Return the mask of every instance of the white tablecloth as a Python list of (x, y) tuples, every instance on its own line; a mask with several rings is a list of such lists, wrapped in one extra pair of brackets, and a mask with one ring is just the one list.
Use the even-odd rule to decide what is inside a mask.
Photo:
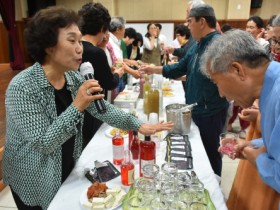
[[(105, 136), (105, 132), (110, 127), (104, 123), (100, 128), (83, 152), (75, 167), (69, 176), (60, 188), (50, 205), (48, 209), (53, 210), (67, 209), (68, 210), (81, 210), (83, 209), (80, 203), (80, 195), (92, 184), (85, 178), (84, 173), (85, 169), (94, 167), (94, 161), (96, 160), (103, 161), (108, 160), (112, 162), (112, 143), (111, 138)], [(200, 180), (204, 183), (205, 187), (209, 192), (212, 200), (217, 210), (227, 210), (225, 203), (224, 197), (222, 193), (218, 182), (212, 169), (201, 140), (197, 126), (193, 122), (191, 128), (191, 133), (189, 134), (189, 138), (192, 149), (193, 161), (194, 169)], [(174, 103), (184, 103), (185, 99), (181, 82), (175, 81), (172, 85), (174, 96), (172, 97), (164, 97), (164, 107), (169, 104)], [(157, 152), (157, 164), (160, 164), (164, 162), (165, 148), (165, 143), (161, 142), (160, 152)], [(113, 184), (121, 185), (121, 181), (120, 176), (109, 182)], [(139, 165), (138, 164), (134, 166), (136, 170), (135, 173), (137, 177)], [(141, 101), (139, 102), (137, 111), (141, 112)]]

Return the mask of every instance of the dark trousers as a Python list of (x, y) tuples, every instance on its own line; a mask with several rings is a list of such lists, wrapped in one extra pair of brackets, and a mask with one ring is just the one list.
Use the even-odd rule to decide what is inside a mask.
[(42, 210), (42, 207), (38, 206), (29, 206), (23, 203), (23, 202), (15, 192), (11, 189), (12, 195), (16, 204), (16, 205), (18, 209), (19, 210)]
[(228, 106), (218, 113), (212, 116), (208, 117), (201, 117), (193, 116), (192, 118), (195, 124), (198, 126), (200, 133), (201, 138), (205, 149), (213, 170), (216, 175), (221, 176), (222, 166), (222, 157), (220, 153), (218, 152), (219, 142), (219, 136), (223, 131), (225, 124), (227, 113)]

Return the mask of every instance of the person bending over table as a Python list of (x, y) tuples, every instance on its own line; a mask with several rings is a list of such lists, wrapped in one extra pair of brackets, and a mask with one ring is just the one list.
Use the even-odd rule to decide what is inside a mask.
[(84, 118), (84, 112), (86, 111), (112, 126), (128, 130), (137, 130), (146, 135), (151, 135), (157, 131), (170, 129), (174, 124), (170, 122), (155, 124), (141, 124), (138, 119), (106, 102), (107, 113), (99, 114), (94, 105), (93, 100), (103, 99), (104, 95), (92, 95), (93, 93), (103, 91), (96, 80), (85, 80), (77, 70), (81, 64), (83, 51), (82, 44), (82, 35), (78, 27), (78, 17), (76, 13), (61, 7), (49, 7), (38, 12), (34, 17), (30, 19), (25, 30), (26, 45), (29, 53), (35, 61), (34, 65), (26, 69), (13, 78), (8, 87), (6, 94), (6, 102), (7, 132), (3, 162), (3, 173), (4, 183), (10, 185), (11, 191), (18, 209), (47, 209), (54, 196), (73, 168), (82, 151), (82, 130)]
[(275, 190), (280, 194), (280, 143), (279, 139), (280, 129), (280, 74), (280, 64), (269, 59), (264, 48), (247, 32), (240, 30), (235, 30), (227, 32), (213, 42), (208, 48), (201, 59), (202, 72), (210, 78), (218, 86), (220, 95), (236, 102), (243, 108), (247, 108), (251, 107), (256, 99), (259, 99), (259, 108), (261, 116), (261, 128), (262, 138), (256, 139), (249, 141), (238, 139), (235, 147), (236, 153), (230, 157), (247, 159), (257, 170), (263, 182)]

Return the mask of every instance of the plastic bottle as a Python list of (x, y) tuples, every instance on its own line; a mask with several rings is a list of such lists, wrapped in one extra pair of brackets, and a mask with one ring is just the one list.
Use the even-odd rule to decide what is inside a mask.
[(124, 158), (124, 139), (120, 134), (119, 128), (118, 130), (117, 128), (116, 135), (112, 138), (113, 150), (113, 163), (116, 165), (121, 165), (122, 162)]
[(140, 161), (139, 167), (140, 177), (144, 176), (143, 175), (143, 167), (147, 164), (155, 164), (156, 162), (156, 147), (154, 142), (152, 141), (150, 136), (145, 136), (145, 140), (144, 141), (140, 141)]
[(132, 161), (131, 160), (130, 156), (130, 152), (129, 150), (125, 150), (124, 153), (124, 159), (121, 166), (121, 181), (123, 185), (128, 186), (132, 185), (134, 182), (134, 165)]

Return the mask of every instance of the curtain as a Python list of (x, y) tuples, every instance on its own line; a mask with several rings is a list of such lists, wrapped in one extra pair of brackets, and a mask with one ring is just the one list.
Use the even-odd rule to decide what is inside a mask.
[(20, 47), (17, 34), (15, 20), (15, 0), (0, 0), (0, 13), (4, 24), (8, 32), (9, 38), (9, 51), (10, 65), (13, 70), (21, 70), (25, 68), (24, 63), (23, 56)]

